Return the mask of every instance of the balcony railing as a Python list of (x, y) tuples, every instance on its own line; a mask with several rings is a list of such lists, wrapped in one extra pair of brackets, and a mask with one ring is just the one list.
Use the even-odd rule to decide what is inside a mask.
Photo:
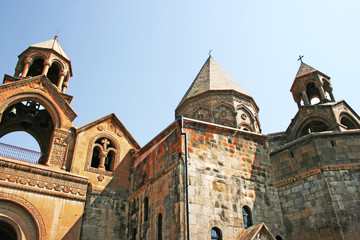
[(38, 163), (39, 160), (41, 156), (41, 152), (33, 151), (34, 150), (25, 149), (20, 147), (9, 145), (4, 143), (0, 143), (0, 156), (21, 160), (33, 163)]

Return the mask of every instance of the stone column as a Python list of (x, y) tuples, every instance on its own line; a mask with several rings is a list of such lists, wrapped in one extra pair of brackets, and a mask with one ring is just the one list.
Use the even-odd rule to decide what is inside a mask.
[(307, 106), (311, 105), (310, 104), (306, 91), (304, 90), (305, 91), (301, 91), (301, 94), (304, 101), (304, 104)]
[(47, 75), (49, 69), (51, 64), (49, 59), (46, 59), (43, 64), (44, 66), (42, 73), (42, 75)]
[(33, 63), (33, 59), (29, 57), (27, 58), (26, 58), (24, 62), (25, 64), (25, 65), (22, 72), (22, 77), (26, 77), (29, 69), (32, 63)]
[(62, 90), (62, 87), (64, 79), (67, 73), (67, 72), (63, 70), (63, 71), (60, 72), (59, 75), (58, 85), (57, 86), (60, 91)]
[(326, 98), (325, 93), (323, 87), (323, 85), (321, 81), (317, 81), (316, 80), (315, 85), (318, 89), (320, 94), (320, 101), (323, 102), (324, 102)]

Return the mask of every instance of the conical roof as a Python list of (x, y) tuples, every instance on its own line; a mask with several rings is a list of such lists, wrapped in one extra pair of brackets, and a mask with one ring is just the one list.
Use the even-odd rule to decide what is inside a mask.
[(329, 79), (331, 78), (316, 69), (310, 66), (303, 62), (301, 62), (301, 64), (295, 77), (294, 81), (290, 90), (291, 92), (293, 88), (294, 88), (297, 81), (300, 77), (316, 72), (317, 72), (329, 78)]
[(227, 73), (225, 71), (210, 55), (209, 57), (203, 66), (190, 87), (182, 99), (179, 105), (187, 99), (205, 92), (211, 90), (233, 90), (245, 95), (250, 96), (248, 92), (238, 84), (236, 80), (235, 80)]
[(301, 63), (301, 64), (298, 70), (297, 74), (295, 78), (297, 78), (308, 74), (314, 72), (318, 71), (317, 70), (310, 66), (302, 62)]
[(33, 47), (47, 49), (51, 49), (55, 51), (61, 55), (62, 56), (69, 61), (71, 60), (69, 58), (61, 46), (58, 40), (58, 37), (56, 36), (55, 35), (54, 39), (49, 40), (44, 42), (32, 45), (29, 47)]

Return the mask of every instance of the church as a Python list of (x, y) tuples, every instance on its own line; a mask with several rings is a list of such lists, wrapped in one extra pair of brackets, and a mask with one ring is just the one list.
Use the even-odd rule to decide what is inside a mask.
[(39, 144), (41, 153), (0, 143), (0, 240), (37, 239), (91, 239), (216, 240), (279, 240), (283, 239), (304, 240), (360, 239), (360, 117), (345, 101), (335, 99), (330, 77), (302, 61), (290, 88), (297, 112), (286, 130), (272, 134), (262, 134), (258, 116), (259, 108), (252, 96), (213, 59), (210, 55), (175, 110), (174, 121), (144, 146), (140, 146), (115, 114), (110, 114), (80, 127), (73, 126), (73, 122), (77, 115), (71, 104), (73, 97), (66, 93), (73, 75), (71, 61), (56, 38), (32, 45), (19, 55), (13, 76), (5, 74), (0, 89), (0, 137), (20, 130), (31, 135)]

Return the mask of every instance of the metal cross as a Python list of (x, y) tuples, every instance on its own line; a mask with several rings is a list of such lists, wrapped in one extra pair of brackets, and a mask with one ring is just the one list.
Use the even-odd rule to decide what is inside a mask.
[(208, 54), (210, 58), (211, 56), (212, 50), (209, 49), (209, 53)]
[(303, 62), (302, 59), (304, 56), (303, 55), (299, 55), (299, 58), (297, 60), (299, 61), (300, 59), (301, 63)]

